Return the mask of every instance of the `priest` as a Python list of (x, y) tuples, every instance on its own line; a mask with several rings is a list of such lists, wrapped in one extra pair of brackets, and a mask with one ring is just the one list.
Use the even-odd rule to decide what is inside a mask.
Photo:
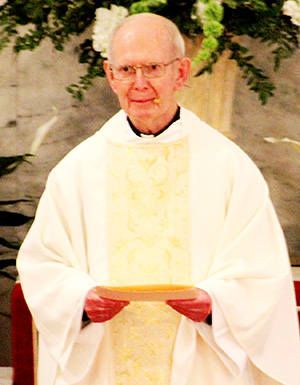
[[(300, 385), (300, 357), (298, 324), (291, 272), (285, 240), (269, 196), (268, 188), (259, 170), (242, 150), (176, 102), (176, 91), (184, 85), (190, 71), (190, 60), (184, 56), (184, 43), (175, 25), (163, 17), (152, 14), (140, 14), (128, 18), (116, 28), (111, 38), (105, 70), (111, 89), (117, 94), (121, 108), (98, 132), (71, 151), (50, 174), (32, 226), (22, 246), (17, 261), (22, 287), (39, 333), (38, 381), (39, 385), (263, 385)], [(122, 301), (99, 296), (96, 286), (150, 285), (181, 284), (197, 287), (195, 298), (160, 301)]]

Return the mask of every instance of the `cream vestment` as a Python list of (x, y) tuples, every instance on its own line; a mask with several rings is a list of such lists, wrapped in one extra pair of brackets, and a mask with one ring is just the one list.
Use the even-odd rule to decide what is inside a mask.
[[(182, 108), (180, 119), (155, 138), (141, 138), (132, 133), (123, 110), (117, 114), (98, 132), (71, 151), (50, 174), (32, 226), (21, 248), (17, 262), (24, 293), (39, 331), (39, 385), (238, 385), (300, 385), (300, 356), (298, 323), (289, 260), (283, 235), (270, 200), (267, 186), (257, 167), (237, 146), (198, 119), (192, 112)], [(124, 285), (145, 283), (184, 283), (193, 284), (207, 291), (212, 298), (213, 308), (212, 327), (204, 322), (196, 323), (180, 315), (164, 303), (132, 303), (110, 321), (80, 328), (86, 293), (94, 286), (107, 284)]]

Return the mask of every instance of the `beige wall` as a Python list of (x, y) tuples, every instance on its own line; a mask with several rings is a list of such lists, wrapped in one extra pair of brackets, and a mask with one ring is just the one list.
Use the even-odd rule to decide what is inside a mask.
[[(94, 88), (89, 91), (84, 102), (75, 101), (65, 90), (65, 86), (77, 81), (84, 70), (77, 62), (74, 45), (70, 44), (63, 53), (55, 51), (48, 42), (33, 52), (23, 52), (17, 56), (8, 48), (0, 54), (0, 155), (12, 155), (25, 153), (29, 148), (37, 127), (53, 117), (52, 106), (59, 110), (59, 119), (43, 143), (36, 157), (32, 159), (31, 164), (23, 164), (18, 171), (0, 182), (0, 199), (23, 198), (32, 199), (31, 203), (20, 204), (18, 210), (26, 214), (33, 215), (48, 173), (69, 150), (100, 128), (103, 123), (119, 109), (116, 99), (109, 89), (105, 79), (98, 79)], [(278, 138), (288, 137), (300, 141), (300, 51), (296, 56), (285, 63), (276, 75), (270, 74), (278, 84), (277, 96), (262, 108), (256, 95), (248, 90), (243, 79), (238, 75), (232, 118), (232, 130), (234, 141), (247, 152), (260, 168), (269, 184), (272, 198), (287, 237), (292, 262), (300, 264), (300, 223), (300, 174), (299, 170), (300, 160), (300, 150), (288, 144), (270, 144), (262, 138), (271, 136)], [(24, 226), (18, 229), (5, 229), (9, 236), (22, 238), (28, 229)], [(270, 69), (270, 59), (260, 48), (253, 45), (260, 55), (260, 63)], [(8, 252), (1, 248), (0, 252)]]
[(273, 137), (281, 139), (287, 137), (296, 141), (300, 141), (300, 50), (290, 59), (285, 61), (278, 72), (272, 73), (272, 63), (269, 56), (257, 42), (252, 42), (252, 49), (259, 53), (257, 64), (266, 68), (277, 87), (275, 95), (266, 106), (261, 106), (253, 92), (249, 92), (243, 79), (239, 78), (237, 82), (236, 95), (234, 105), (232, 130), (235, 137), (235, 142), (247, 152), (258, 166), (262, 172), (269, 185), (271, 196), (287, 239), (292, 263), (300, 265), (300, 147), (286, 143), (272, 144), (267, 142), (262, 138)]

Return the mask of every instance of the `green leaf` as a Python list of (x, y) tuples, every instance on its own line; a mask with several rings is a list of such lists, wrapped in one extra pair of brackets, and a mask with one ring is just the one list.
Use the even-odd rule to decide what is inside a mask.
[(20, 226), (28, 222), (34, 218), (32, 217), (26, 216), (22, 214), (14, 212), (2, 211), (0, 211), (0, 226)]
[(255, 67), (252, 62), (253, 56), (248, 54), (248, 50), (244, 47), (237, 43), (230, 43), (229, 47), (231, 51), (230, 59), (234, 59), (237, 63), (238, 66), (242, 69), (243, 73), (243, 77), (248, 79), (247, 84), (251, 90), (257, 93), (262, 105), (265, 105), (270, 97), (274, 95), (275, 86), (274, 86), (266, 75), (264, 75), (262, 69)]
[(151, 12), (154, 9), (156, 9), (156, 11), (161, 7), (167, 4), (167, 0), (144, 0), (136, 2), (135, 2), (131, 4), (130, 9), (130, 14), (135, 14), (147, 12)]
[(11, 173), (16, 170), (19, 165), (24, 162), (27, 161), (27, 157), (31, 156), (30, 154), (26, 154), (24, 155), (14, 156), (4, 157), (0, 157), (0, 178), (5, 175), (7, 175)]
[(224, 28), (223, 26), (220, 22), (216, 21), (209, 21), (204, 23), (203, 30), (204, 35), (208, 37), (211, 36), (215, 37), (219, 37), (223, 34)]
[(220, 22), (222, 21), (224, 13), (224, 9), (222, 5), (215, 3), (210, 3), (206, 6), (205, 11), (205, 15), (208, 20), (214, 20)]
[(20, 248), (20, 243), (18, 242), (12, 242), (5, 239), (1, 237), (0, 238), (0, 245), (1, 245), (8, 248), (12, 249), (17, 250)]
[[(16, 266), (16, 258), (6, 258), (4, 259), (0, 258), (0, 268), (1, 270), (6, 268), (10, 266)], [(5, 240), (4, 241), (4, 242), (9, 244), (10, 245), (11, 243)], [(4, 238), (0, 238), (0, 243), (1, 245), (1, 240)]]
[(202, 44), (202, 48), (206, 49), (210, 51), (215, 51), (217, 49), (218, 45), (218, 40), (215, 38), (211, 36), (211, 37), (204, 38)]
[(0, 201), (0, 205), (10, 205), (23, 202), (32, 202), (32, 200), (26, 199), (18, 199), (16, 200), (12, 200)]

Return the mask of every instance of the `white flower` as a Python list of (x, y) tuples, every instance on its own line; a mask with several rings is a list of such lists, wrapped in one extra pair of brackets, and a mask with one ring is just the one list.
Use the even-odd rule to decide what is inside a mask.
[(7, 1), (8, 0), (0, 0), (0, 6), (3, 6)]
[(291, 19), (292, 23), (298, 26), (300, 26), (300, 4), (299, 0), (287, 0), (289, 1), (285, 1), (283, 7), (283, 13), (286, 15), (291, 17)]
[(103, 8), (98, 8), (96, 11), (96, 18), (93, 29), (93, 33), (92, 37), (93, 39), (93, 47), (95, 51), (101, 52), (101, 57), (107, 58), (107, 49), (110, 35), (114, 28), (118, 26), (122, 20), (128, 16), (128, 10), (122, 6), (111, 5), (111, 9)]
[[(204, 14), (206, 6), (205, 5), (202, 1), (197, 1), (197, 3), (195, 5), (195, 11), (196, 15), (195, 16), (201, 20), (205, 19), (204, 18)], [(192, 18), (194, 18), (193, 15)]]
[[(195, 15), (192, 15), (192, 19), (198, 18), (201, 22), (205, 22), (206, 18), (205, 16), (205, 12), (207, 5), (208, 5), (206, 1), (200, 0), (199, 0), (195, 3), (194, 8), (195, 6)], [(209, 2), (214, 3), (221, 5), (222, 4), (222, 0), (212, 0)]]

